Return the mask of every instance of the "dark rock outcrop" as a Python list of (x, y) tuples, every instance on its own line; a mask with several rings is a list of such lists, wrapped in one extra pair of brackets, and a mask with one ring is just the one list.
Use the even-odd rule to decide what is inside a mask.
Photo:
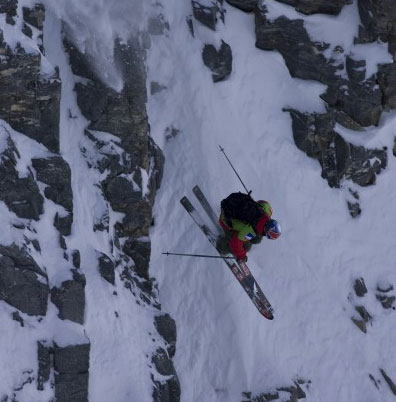
[(73, 221), (73, 214), (71, 213), (66, 214), (68, 215), (60, 216), (58, 212), (57, 214), (56, 212), (54, 220), (54, 225), (55, 227), (59, 232), (62, 236), (69, 236), (71, 233), (71, 229)]
[(355, 306), (355, 310), (358, 314), (358, 316), (356, 317), (352, 317), (351, 319), (354, 324), (364, 333), (367, 333), (367, 324), (371, 324), (372, 318), (365, 307), (358, 305), (360, 306)]
[(387, 154), (385, 149), (381, 150), (368, 150), (363, 147), (358, 146), (348, 143), (338, 134), (334, 131), (335, 119), (332, 114), (312, 115), (301, 113), (295, 110), (288, 109), (292, 118), (293, 137), (297, 147), (309, 156), (318, 160), (322, 167), (322, 175), (328, 182), (331, 187), (340, 187), (340, 181), (344, 178), (349, 179), (361, 186), (367, 186), (375, 183), (376, 175), (387, 166)]
[[(96, 147), (103, 157), (96, 163), (101, 171), (109, 171), (107, 178), (101, 183), (104, 195), (114, 211), (124, 213), (125, 217), (123, 221), (117, 224), (117, 236), (122, 237), (135, 237), (147, 236), (151, 220), (151, 211), (158, 179), (162, 177), (163, 156), (160, 150), (148, 135), (149, 129), (147, 120), (146, 103), (147, 98), (144, 67), (145, 52), (136, 42), (132, 41), (127, 44), (116, 42), (115, 47), (116, 60), (124, 80), (124, 88), (118, 92), (104, 85), (94, 72), (89, 66), (89, 61), (71, 42), (65, 41), (66, 48), (69, 53), (73, 72), (90, 80), (88, 84), (77, 84), (76, 89), (78, 103), (83, 115), (91, 121), (87, 134), (94, 142)], [(124, 151), (122, 155), (108, 149), (100, 141), (94, 138), (94, 131), (107, 132), (121, 139), (118, 145)], [(142, 169), (150, 173), (148, 189), (143, 188)]]
[(295, 7), (297, 11), (307, 15), (319, 13), (334, 15), (338, 15), (344, 6), (348, 4), (352, 4), (352, 0), (334, 0), (330, 1), (326, 0), (276, 0), (278, 1)]
[(329, 47), (327, 44), (312, 42), (305, 28), (303, 20), (291, 20), (283, 16), (271, 21), (266, 17), (266, 8), (255, 8), (256, 47), (265, 50), (276, 50), (281, 53), (292, 77), (311, 80), (315, 80), (327, 84), (334, 84), (338, 79), (336, 75), (337, 70), (343, 69), (343, 64), (338, 64), (333, 60), (328, 60), (321, 52)]
[(123, 251), (132, 258), (135, 264), (135, 268), (134, 269), (137, 274), (143, 278), (149, 279), (148, 271), (151, 252), (151, 242), (147, 240), (143, 241), (138, 239), (128, 238), (123, 247)]
[(90, 344), (73, 345), (65, 347), (61, 347), (55, 344), (54, 349), (55, 388), (55, 397), (57, 402), (88, 402), (88, 379), (90, 348)]
[(230, 46), (226, 43), (223, 40), (220, 48), (218, 51), (213, 45), (207, 44), (205, 45), (202, 54), (203, 61), (206, 66), (212, 71), (212, 78), (214, 82), (218, 82), (224, 80), (229, 77), (232, 71), (232, 51)]
[(43, 198), (40, 193), (37, 183), (35, 182), (32, 172), (25, 177), (20, 178), (16, 166), (19, 154), (12, 140), (8, 137), (7, 142), (8, 146), (1, 156), (0, 165), (0, 200), (5, 202), (9, 209), (21, 218), (38, 220), (43, 211)]
[(72, 262), (74, 267), (78, 269), (79, 269), (81, 264), (81, 260), (80, 251), (78, 250), (72, 250)]
[(60, 288), (55, 287), (51, 289), (51, 301), (55, 304), (59, 311), (58, 317), (63, 320), (69, 320), (80, 324), (84, 324), (85, 300), (85, 289), (86, 281), (85, 276), (76, 269), (73, 269), (73, 280), (68, 280), (63, 282)]
[(14, 17), (18, 16), (17, 15), (18, 0), (0, 0), (0, 14), (6, 14), (6, 23), (10, 24), (11, 25), (15, 25), (15, 21)]
[(42, 342), (37, 342), (38, 367), (37, 386), (38, 390), (44, 390), (44, 384), (48, 381), (50, 377), (51, 363), (50, 348), (46, 346), (46, 344)]
[(276, 388), (276, 389), (261, 393), (257, 395), (253, 395), (252, 392), (242, 392), (242, 396), (244, 397), (244, 402), (262, 402), (282, 400), (283, 401), (296, 402), (300, 399), (304, 399), (307, 395), (303, 388), (303, 387), (308, 391), (311, 384), (311, 380), (306, 380), (299, 377), (293, 382), (293, 385), (285, 386)]
[(320, 97), (327, 102), (329, 106), (338, 112), (342, 113), (352, 120), (352, 124), (344, 119), (338, 122), (353, 130), (357, 124), (363, 127), (374, 125), (378, 125), (382, 110), (382, 94), (374, 77), (362, 82), (358, 82), (343, 80), (338, 80), (337, 85), (329, 85), (327, 91)]
[(363, 297), (367, 292), (367, 288), (365, 282), (363, 278), (359, 278), (355, 280), (354, 285), (355, 294), (359, 297)]
[(102, 253), (98, 252), (97, 251), (98, 258), (99, 270), (102, 277), (108, 282), (113, 285), (115, 284), (115, 265), (113, 261), (106, 255)]
[(127, 44), (116, 42), (115, 47), (116, 64), (120, 67), (122, 76), (125, 81), (122, 91), (117, 91), (105, 85), (92, 69), (90, 62), (71, 42), (65, 39), (64, 41), (66, 49), (70, 56), (70, 60), (73, 73), (89, 80), (87, 84), (77, 83), (75, 89), (77, 93), (77, 101), (82, 113), (90, 122), (88, 129), (110, 133), (121, 139), (121, 146), (133, 159), (134, 165), (147, 168), (149, 164), (148, 155), (148, 122), (146, 108), (147, 95), (145, 81), (144, 52), (138, 50), (138, 45), (132, 41)]
[(376, 175), (380, 173), (382, 169), (385, 169), (387, 165), (387, 154), (386, 149), (366, 149), (362, 146), (355, 146), (350, 143), (351, 154), (350, 165), (345, 175), (346, 178), (351, 180), (361, 186), (367, 186), (375, 184), (376, 180)]
[(394, 22), (396, 19), (396, 3), (392, 0), (384, 0), (380, 1), (374, 0), (358, 0), (358, 5), (360, 17), (363, 27), (360, 26), (358, 42), (361, 43), (365, 43), (372, 42), (378, 39), (384, 42), (388, 42), (389, 51), (396, 59), (396, 26)]
[(176, 324), (173, 318), (168, 314), (162, 314), (164, 315), (159, 315), (155, 317), (154, 323), (158, 333), (162, 336), (165, 341), (167, 345), (167, 351), (170, 358), (174, 357), (176, 351), (176, 347), (177, 333)]
[(155, 386), (153, 392), (153, 400), (156, 402), (179, 402), (181, 393), (180, 384), (177, 375), (172, 362), (163, 348), (159, 348), (153, 356), (152, 358), (152, 362), (159, 374), (163, 376), (168, 377), (168, 379), (163, 381), (158, 381), (154, 380)]
[(354, 60), (352, 57), (348, 56), (346, 58), (346, 69), (349, 79), (354, 82), (360, 82), (365, 80), (366, 72), (366, 61), (364, 60)]
[(396, 297), (394, 294), (394, 289), (392, 284), (388, 283), (381, 283), (377, 285), (377, 291), (376, 296), (377, 300), (381, 303), (382, 307), (386, 309), (391, 309), (395, 310), (396, 308), (394, 305), (395, 299), (396, 301)]
[(0, 245), (0, 299), (4, 301), (23, 312), (29, 315), (38, 315), (42, 316), (46, 314), (49, 292), (48, 279), (46, 274), (26, 251), (14, 245), (8, 246), (4, 246)]
[(47, 186), (44, 191), (46, 197), (56, 203), (64, 207), (67, 211), (72, 212), (73, 208), (73, 195), (71, 185), (71, 171), (69, 166), (63, 158), (59, 156), (55, 156), (50, 158), (32, 159), (32, 165), (36, 172), (37, 181), (38, 180), (46, 184)]
[(25, 324), (23, 319), (19, 313), (19, 311), (14, 311), (12, 314), (12, 319), (15, 321), (19, 322), (22, 328)]
[(243, 11), (247, 12), (251, 12), (257, 7), (258, 1), (259, 0), (226, 0), (229, 4), (242, 10)]
[(41, 31), (43, 30), (43, 25), (45, 18), (45, 7), (40, 3), (36, 3), (33, 8), (24, 7), (22, 8), (24, 21), (29, 24)]
[(388, 111), (396, 108), (396, 64), (392, 63), (390, 64), (384, 64), (378, 65), (378, 69), (377, 80), (382, 92), (382, 98), (383, 108)]
[(62, 236), (69, 236), (71, 233), (71, 228), (73, 221), (73, 197), (71, 185), (71, 171), (69, 166), (65, 160), (59, 156), (55, 156), (50, 158), (32, 159), (32, 165), (36, 172), (37, 181), (38, 180), (46, 184), (48, 186), (44, 189), (44, 193), (47, 198), (65, 208), (69, 212), (65, 215), (60, 215), (56, 213), (54, 221), (54, 225), (58, 230)]
[(192, 0), (193, 13), (194, 17), (204, 25), (213, 30), (216, 30), (216, 25), (219, 17), (224, 21), (224, 11), (222, 6), (223, 0), (211, 0), (210, 2), (206, 1), (205, 4), (202, 4), (198, 1)]
[(358, 217), (361, 213), (362, 211), (358, 202), (353, 202), (347, 201), (347, 203), (348, 209), (352, 218), (354, 218)]
[[(150, 137), (146, 106), (147, 98), (145, 60), (145, 49), (134, 39), (127, 42), (115, 41), (115, 64), (119, 70), (122, 86), (116, 90), (106, 85), (94, 69), (88, 55), (81, 53), (73, 43), (66, 26), (64, 43), (69, 56), (72, 70), (74, 74), (84, 78), (76, 84), (77, 103), (83, 115), (89, 120), (82, 151), (89, 168), (95, 168), (103, 175), (98, 187), (102, 190), (103, 200), (99, 213), (94, 218), (94, 230), (113, 230), (112, 246), (115, 256), (123, 255), (114, 261), (103, 253), (98, 252), (98, 263), (101, 274), (109, 283), (115, 284), (115, 265), (119, 269), (121, 281), (132, 294), (137, 304), (151, 306), (160, 310), (157, 290), (153, 281), (148, 274), (148, 268), (151, 245), (148, 237), (152, 219), (152, 208), (156, 192), (161, 182), (163, 172), (164, 156), (159, 148)], [(177, 402), (180, 398), (180, 387), (171, 360), (164, 349), (164, 354), (156, 353), (152, 358), (152, 362), (162, 374), (169, 371), (169, 379), (157, 381), (153, 375), (154, 394), (157, 401), (166, 402), (172, 401)], [(125, 216), (110, 229), (109, 211), (122, 212)], [(172, 369), (167, 369), (169, 361)], [(162, 362), (163, 357), (167, 362)]]
[(0, 53), (1, 57), (0, 66), (0, 85), (2, 89), (0, 93), (0, 117), (10, 124), (12, 128), (43, 144), (51, 151), (57, 153), (59, 152), (59, 130), (61, 85), (57, 70), (50, 76), (41, 76), (41, 53), (27, 53), (23, 48), (18, 47), (13, 50), (3, 42), (2, 34), (0, 34)]

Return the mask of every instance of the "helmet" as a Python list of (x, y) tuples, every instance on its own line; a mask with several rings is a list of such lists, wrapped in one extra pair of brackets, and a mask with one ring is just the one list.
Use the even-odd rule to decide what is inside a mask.
[(278, 221), (274, 220), (275, 219), (271, 219), (266, 223), (265, 228), (265, 234), (268, 239), (276, 240), (281, 234), (281, 227)]

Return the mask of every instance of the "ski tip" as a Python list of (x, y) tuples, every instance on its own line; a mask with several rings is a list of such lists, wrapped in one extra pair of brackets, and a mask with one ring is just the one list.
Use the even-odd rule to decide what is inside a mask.
[(261, 311), (261, 314), (266, 318), (269, 320), (273, 320), (274, 318), (274, 316), (272, 312), (268, 311)]
[(180, 199), (180, 202), (186, 210), (190, 213), (195, 210), (193, 206), (189, 200), (186, 196), (185, 196)]

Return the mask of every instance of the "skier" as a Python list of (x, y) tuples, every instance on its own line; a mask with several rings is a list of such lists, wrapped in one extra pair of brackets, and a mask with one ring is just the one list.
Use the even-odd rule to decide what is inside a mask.
[(248, 194), (238, 193), (232, 193), (221, 202), (221, 213), (219, 218), (219, 222), (224, 231), (224, 236), (220, 236), (216, 245), (222, 253), (231, 253), (240, 261), (247, 261), (247, 253), (253, 244), (259, 244), (264, 236), (273, 240), (277, 239), (281, 233), (281, 228), (278, 222), (271, 218), (272, 214), (272, 209), (269, 203), (263, 200), (255, 202)]

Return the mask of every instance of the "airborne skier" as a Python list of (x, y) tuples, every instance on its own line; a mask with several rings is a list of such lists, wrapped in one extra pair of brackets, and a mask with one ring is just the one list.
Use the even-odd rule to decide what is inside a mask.
[[(193, 192), (208, 216), (216, 228), (216, 234), (206, 225), (187, 197), (183, 197), (180, 201), (182, 205), (210, 242), (217, 250), (222, 258), (254, 304), (263, 316), (270, 320), (274, 318), (273, 314), (274, 310), (247, 266), (246, 250), (250, 248), (252, 243), (259, 243), (264, 235), (271, 240), (280, 237), (281, 229), (277, 220), (271, 219), (272, 211), (270, 204), (265, 201), (256, 202), (251, 197), (249, 192), (220, 145), (221, 150), (248, 194), (233, 193), (221, 202), (221, 213), (219, 221), (205, 196), (197, 185), (193, 188)], [(233, 262), (225, 255), (231, 251), (238, 261)]]
[(241, 261), (237, 262), (233, 262), (225, 256), (223, 254), (218, 248), (216, 242), (222, 230), (218, 223), (217, 218), (214, 212), (206, 198), (198, 186), (195, 186), (193, 190), (194, 194), (207, 214), (209, 218), (216, 227), (216, 233), (211, 230), (205, 223), (197, 211), (187, 197), (183, 197), (180, 201), (193, 220), (205, 235), (209, 241), (219, 252), (224, 261), (233, 274), (240, 283), (254, 304), (263, 316), (270, 320), (274, 318), (273, 313), (273, 309), (271, 305), (253, 276), (245, 262)]
[(219, 222), (224, 231), (224, 235), (220, 236), (216, 246), (224, 253), (232, 253), (239, 261), (247, 261), (247, 253), (253, 244), (259, 244), (264, 236), (273, 240), (277, 239), (281, 233), (281, 228), (278, 222), (271, 218), (272, 214), (272, 208), (268, 202), (261, 200), (256, 202), (247, 194), (239, 193), (231, 193), (228, 197), (221, 201), (221, 213), (219, 218)]

